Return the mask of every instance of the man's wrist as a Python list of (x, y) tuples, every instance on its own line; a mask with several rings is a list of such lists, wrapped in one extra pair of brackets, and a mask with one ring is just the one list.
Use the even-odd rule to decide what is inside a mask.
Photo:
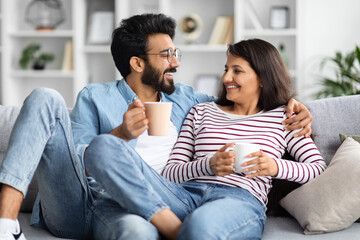
[(113, 135), (124, 140), (124, 141), (128, 142), (132, 139), (127, 138), (125, 134), (123, 132), (121, 128), (121, 125), (120, 127), (113, 129), (109, 134)]

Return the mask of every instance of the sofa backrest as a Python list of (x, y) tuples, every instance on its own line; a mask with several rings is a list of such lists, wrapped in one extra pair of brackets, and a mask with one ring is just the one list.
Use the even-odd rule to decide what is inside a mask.
[(360, 95), (355, 95), (353, 96), (347, 96), (323, 99), (311, 101), (306, 104), (314, 118), (312, 124), (312, 136), (315, 143), (328, 165), (340, 144), (339, 133), (350, 135), (360, 135)]
[[(5, 155), (8, 145), (9, 138), (13, 127), (20, 110), (18, 107), (6, 106), (0, 106), (0, 167)], [(22, 204), (21, 209), (22, 212), (30, 212), (34, 203), (38, 190), (35, 178), (33, 179), (29, 187), (27, 196), (25, 198)]]
[(17, 107), (4, 106), (0, 106), (0, 163), (1, 163), (5, 154), (8, 144), (9, 137), (14, 124), (17, 117), (19, 113), (19, 108)]

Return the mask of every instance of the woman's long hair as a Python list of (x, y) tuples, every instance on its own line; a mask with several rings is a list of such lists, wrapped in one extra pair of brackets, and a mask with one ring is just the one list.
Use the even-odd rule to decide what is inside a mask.
[[(236, 57), (240, 57), (244, 59), (248, 62), (259, 78), (263, 86), (261, 90), (258, 106), (265, 111), (270, 110), (282, 105), (286, 105), (290, 99), (290, 98), (294, 96), (294, 92), (291, 84), (291, 80), (286, 66), (281, 56), (275, 47), (266, 41), (259, 39), (250, 39), (241, 41), (235, 44), (230, 44), (228, 47), (227, 54), (230, 54)], [(224, 106), (229, 105), (233, 105), (234, 103), (226, 98), (226, 89), (223, 83), (223, 85), (219, 97), (216, 103)]]

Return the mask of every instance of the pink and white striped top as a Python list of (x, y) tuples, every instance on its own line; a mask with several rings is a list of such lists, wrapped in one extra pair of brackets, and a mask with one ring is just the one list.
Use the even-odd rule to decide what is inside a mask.
[[(326, 164), (311, 138), (303, 138), (305, 137), (293, 138), (294, 131), (285, 131), (281, 123), (286, 117), (285, 107), (282, 106), (272, 110), (251, 115), (240, 115), (230, 114), (223, 111), (213, 102), (198, 104), (190, 110), (184, 122), (178, 139), (175, 145), (169, 160), (162, 173), (162, 175), (172, 181), (179, 183), (190, 180), (194, 180), (203, 182), (214, 183), (243, 188), (249, 191), (257, 198), (266, 205), (267, 203), (267, 195), (271, 188), (271, 176), (261, 176), (250, 179), (242, 175), (234, 173), (222, 177), (214, 175), (210, 168), (210, 159), (224, 144), (232, 142), (244, 142), (257, 144), (261, 146), (262, 151), (275, 160), (279, 169), (278, 174), (275, 178), (298, 182), (299, 183), (305, 183), (316, 177), (325, 170)], [(286, 149), (296, 161), (281, 159)]]

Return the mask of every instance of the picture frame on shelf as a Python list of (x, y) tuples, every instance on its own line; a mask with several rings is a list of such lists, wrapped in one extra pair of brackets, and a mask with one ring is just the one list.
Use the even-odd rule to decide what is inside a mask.
[(215, 74), (201, 74), (197, 76), (195, 80), (195, 89), (200, 92), (204, 93), (210, 96), (217, 96), (219, 92), (221, 84), (220, 80), (220, 76)]
[(90, 20), (90, 24), (88, 34), (88, 38), (87, 40), (88, 44), (110, 44), (111, 40), (112, 32), (114, 28), (114, 12), (108, 11), (96, 11), (91, 14)]
[(282, 29), (289, 28), (289, 8), (286, 6), (272, 6), (270, 9), (270, 28), (277, 29)]

